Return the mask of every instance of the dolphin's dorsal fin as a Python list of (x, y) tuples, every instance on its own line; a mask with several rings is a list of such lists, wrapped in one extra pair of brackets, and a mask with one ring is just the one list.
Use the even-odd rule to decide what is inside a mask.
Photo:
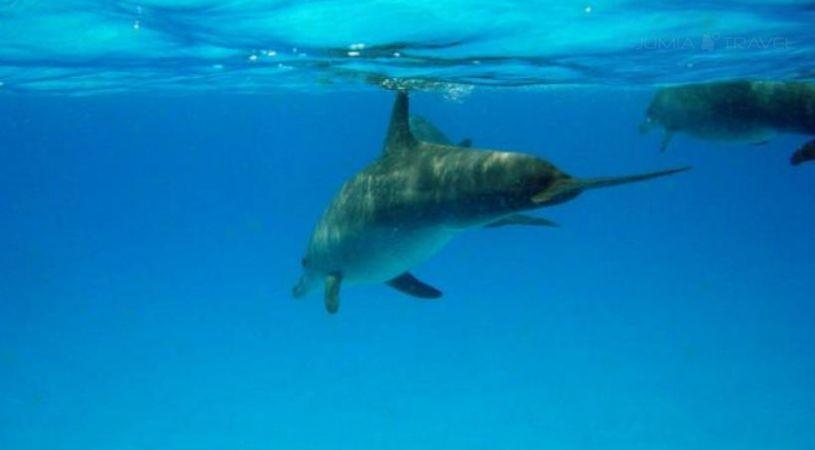
[(403, 90), (399, 90), (396, 96), (384, 146), (384, 154), (403, 151), (414, 147), (418, 143), (410, 130), (409, 111), (409, 101), (407, 92)]

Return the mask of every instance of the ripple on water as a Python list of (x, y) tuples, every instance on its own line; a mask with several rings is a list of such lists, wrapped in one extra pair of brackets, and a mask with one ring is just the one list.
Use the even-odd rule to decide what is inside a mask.
[(800, 79), (813, 77), (809, 62), (815, 60), (815, 10), (795, 1), (720, 3), (699, 0), (650, 2), (613, 0), (597, 4), (573, 1), (544, 3), (474, 0), (421, 0), (394, 3), (386, 8), (371, 0), (308, 2), (245, 0), (159, 0), (127, 1), (79, 0), (71, 2), (0, 0), (0, 77), (16, 91), (49, 91), (59, 93), (92, 93), (96, 90), (156, 90), (228, 89), (232, 92), (256, 92), (275, 88), (332, 89), (385, 84), (388, 79), (415, 87), (444, 90), (453, 101), (467, 96), (463, 86), (499, 86), (598, 85), (636, 86), (744, 77)]

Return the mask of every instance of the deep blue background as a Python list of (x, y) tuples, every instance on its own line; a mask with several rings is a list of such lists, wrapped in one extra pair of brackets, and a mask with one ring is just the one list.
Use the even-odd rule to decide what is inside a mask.
[(289, 296), (311, 228), (340, 183), (379, 154), (392, 96), (386, 92), (307, 94), (62, 98), (5, 96), (0, 103), (0, 414), (0, 449), (402, 449), (406, 448), (815, 449), (814, 269), (815, 165), (790, 168), (788, 155), (804, 138), (785, 135), (765, 147), (733, 146), (678, 138), (667, 154), (658, 153), (658, 135), (641, 136), (635, 131), (651, 92), (583, 89), (535, 92), (479, 91), (458, 104), (425, 92), (413, 96), (414, 111), (429, 117), (455, 140), (470, 136), (477, 146), (530, 151), (577, 176), (615, 175), (692, 164), (694, 171), (668, 179), (587, 193), (574, 201), (539, 213), (562, 224), (561, 229), (511, 228), (467, 231), (415, 274), (446, 291), (443, 301), (421, 303), (380, 285), (344, 289), (340, 315), (328, 317), (318, 295), (295, 302)]

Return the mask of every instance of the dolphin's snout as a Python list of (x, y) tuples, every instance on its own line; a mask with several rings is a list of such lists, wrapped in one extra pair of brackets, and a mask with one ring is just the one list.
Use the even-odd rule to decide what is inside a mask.
[(580, 194), (582, 187), (571, 178), (556, 179), (556, 181), (539, 192), (533, 195), (531, 199), (533, 204), (540, 205), (546, 204), (549, 205), (561, 203), (570, 200)]

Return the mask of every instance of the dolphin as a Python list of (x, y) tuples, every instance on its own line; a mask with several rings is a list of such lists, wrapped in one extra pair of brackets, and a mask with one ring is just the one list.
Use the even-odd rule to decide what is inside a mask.
[(301, 263), (303, 273), (292, 294), (298, 298), (321, 286), (326, 310), (332, 314), (338, 311), (341, 284), (374, 283), (384, 282), (407, 295), (427, 299), (441, 297), (441, 291), (421, 281), (410, 273), (411, 269), (430, 258), (460, 231), (477, 227), (515, 225), (547, 225), (546, 220), (522, 214), (530, 210), (560, 204), (576, 197), (585, 190), (646, 180), (678, 173), (689, 168), (679, 168), (623, 177), (579, 179), (562, 172), (549, 162), (528, 154), (491, 150), (481, 150), (420, 140), (410, 128), (408, 93), (399, 90), (396, 96), (382, 154), (378, 159), (344, 184), (316, 225)]
[(799, 148), (792, 156), (790, 161), (792, 165), (798, 165), (804, 162), (808, 161), (815, 160), (815, 139), (806, 143)]
[[(421, 116), (415, 116), (411, 115), (409, 121), (410, 129), (416, 139), (422, 141), (444, 145), (454, 145), (450, 139), (429, 120)], [(460, 147), (472, 147), (472, 139), (466, 138), (460, 141), (456, 145)]]
[(723, 141), (744, 142), (756, 145), (766, 144), (775, 134), (788, 133), (807, 135), (815, 135), (815, 84), (803, 82), (751, 81), (739, 80), (685, 85), (660, 89), (653, 98), (647, 110), (645, 121), (640, 126), (640, 131), (646, 133), (659, 126), (665, 130), (660, 149), (665, 151), (676, 133), (685, 133), (699, 138)]

